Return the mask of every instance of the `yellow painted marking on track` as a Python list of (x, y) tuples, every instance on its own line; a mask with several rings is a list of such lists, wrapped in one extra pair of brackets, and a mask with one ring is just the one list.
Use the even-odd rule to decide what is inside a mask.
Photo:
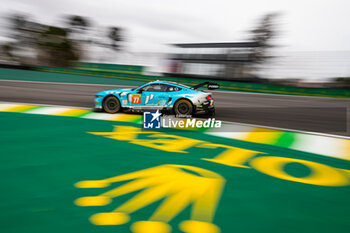
[(350, 179), (350, 170), (342, 169), (337, 169), (342, 172), (344, 172)]
[(91, 216), (90, 219), (91, 222), (96, 225), (120, 225), (126, 223), (130, 220), (130, 217), (126, 214), (122, 213), (118, 213), (109, 212), (105, 213), (98, 213), (94, 215)]
[[(267, 175), (281, 179), (302, 183), (314, 185), (327, 186), (342, 186), (349, 185), (349, 179), (343, 174), (339, 172), (336, 168), (315, 162), (297, 159), (291, 158), (271, 156), (263, 156), (254, 159), (250, 162), (251, 166), (257, 170)], [(310, 169), (310, 175), (303, 177), (296, 177), (289, 174), (283, 169), (287, 163), (297, 163), (302, 164)]]
[(344, 155), (343, 159), (345, 159), (350, 160), (350, 140), (344, 139), (343, 142), (344, 146), (343, 144), (344, 152), (345, 157)]
[(202, 144), (197, 147), (210, 148), (216, 148), (220, 147), (225, 148), (227, 149), (221, 153), (214, 158), (210, 159), (206, 158), (201, 158), (204, 160), (217, 163), (223, 164), (229, 166), (239, 167), (244, 168), (250, 168), (249, 166), (243, 165), (255, 156), (260, 153), (260, 154), (263, 152), (261, 152), (239, 148), (234, 147), (225, 145), (217, 144), (205, 143), (207, 144)]
[(121, 114), (112, 119), (114, 121), (121, 121), (128, 122), (135, 121), (142, 118), (141, 115), (137, 115), (125, 114)]
[(1, 103), (0, 101), (0, 111), (6, 112), (7, 110), (8, 109), (15, 106), (19, 106), (19, 104), (13, 104)]
[(70, 109), (68, 110), (58, 114), (54, 114), (52, 115), (61, 116), (79, 116), (85, 113), (91, 112), (90, 110), (84, 109)]
[(215, 225), (211, 223), (198, 221), (192, 220), (188, 220), (190, 221), (184, 221), (180, 223), (180, 227), (181, 231), (188, 233), (219, 233), (220, 231), (220, 229)]
[(114, 131), (112, 132), (88, 132), (88, 133), (96, 135), (98, 135), (113, 139), (118, 140), (125, 141), (129, 141), (134, 140), (137, 138), (138, 134), (152, 134), (159, 133), (156, 131), (150, 131), (146, 130), (142, 131), (141, 128), (138, 128), (130, 126), (114, 126)]
[(282, 134), (282, 132), (277, 130), (267, 129), (260, 128), (256, 128), (245, 137), (246, 138), (241, 139), (241, 140), (250, 142), (268, 144), (272, 144), (276, 142), (280, 137)]
[(11, 107), (10, 105), (10, 107), (3, 110), (1, 111), (12, 112), (23, 112), (37, 107), (39, 106), (33, 105), (16, 105), (18, 106), (13, 106)]
[[(129, 141), (134, 144), (141, 145), (147, 147), (153, 148), (170, 152), (187, 153), (186, 149), (190, 148), (197, 144), (203, 142), (198, 140), (190, 138), (174, 135), (166, 134), (155, 131), (141, 130), (143, 129), (129, 126), (115, 126), (114, 131), (112, 132), (89, 132), (87, 133), (98, 135), (117, 140), (125, 141)], [(148, 134), (146, 138), (142, 139), (138, 138), (138, 134)]]
[(195, 228), (210, 227), (211, 231), (204, 231), (210, 233), (216, 233), (219, 228), (212, 223), (217, 206), (226, 180), (218, 174), (208, 170), (196, 167), (183, 165), (162, 165), (155, 167), (146, 169), (102, 180), (90, 181), (92, 180), (78, 182), (75, 186), (85, 188), (104, 187), (117, 182), (123, 182), (122, 184), (112, 189), (97, 196), (89, 196), (78, 198), (74, 203), (79, 206), (102, 206), (111, 203), (114, 198), (140, 191), (110, 213), (98, 213), (91, 216), (90, 221), (96, 225), (120, 225), (129, 221), (129, 215), (154, 203), (163, 199), (163, 201), (148, 220), (134, 223), (131, 230), (136, 233), (163, 233), (170, 232), (170, 227), (167, 223), (173, 219), (189, 206), (191, 206), (191, 215), (187, 229)]
[(109, 184), (109, 183), (105, 181), (99, 181), (91, 180), (93, 181), (87, 180), (85, 181), (81, 181), (75, 184), (76, 187), (79, 188), (104, 188), (110, 185)]
[(93, 196), (89, 197), (84, 197), (80, 198), (75, 201), (75, 204), (79, 206), (103, 206), (109, 204), (111, 201), (111, 199), (107, 197), (101, 196)]
[(171, 232), (171, 228), (168, 224), (158, 221), (141, 221), (134, 223), (131, 227), (132, 232), (135, 233), (169, 233)]

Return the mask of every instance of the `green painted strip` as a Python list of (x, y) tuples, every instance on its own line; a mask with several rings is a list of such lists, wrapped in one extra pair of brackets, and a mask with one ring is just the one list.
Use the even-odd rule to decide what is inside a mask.
[(142, 123), (143, 121), (143, 119), (140, 115), (140, 118), (135, 119), (129, 122), (138, 123)]
[(206, 128), (202, 127), (204, 128), (196, 128), (196, 131), (204, 133), (211, 129), (212, 128)]
[(76, 117), (82, 117), (87, 115), (91, 113), (92, 113), (92, 111), (88, 111), (83, 113), (82, 113), (75, 116)]
[(273, 145), (281, 147), (290, 148), (295, 141), (296, 137), (296, 133), (292, 132), (283, 132), (279, 138)]
[(33, 106), (31, 107), (30, 107), (23, 109), (15, 111), (12, 112), (14, 112), (23, 113), (37, 109), (45, 107), (43, 106)]
[(24, 114), (25, 112), (38, 109), (47, 108), (47, 106), (43, 106), (39, 105), (41, 106), (36, 106), (32, 108), (25, 111), (24, 110)]

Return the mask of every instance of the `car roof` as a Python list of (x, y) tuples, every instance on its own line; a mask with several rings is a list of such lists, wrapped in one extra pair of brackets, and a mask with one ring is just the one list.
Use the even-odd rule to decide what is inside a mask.
[(152, 81), (147, 84), (151, 84), (156, 83), (167, 84), (171, 84), (176, 85), (182, 87), (189, 88), (191, 89), (192, 87), (186, 85), (171, 81), (165, 81), (155, 80), (157, 81)]

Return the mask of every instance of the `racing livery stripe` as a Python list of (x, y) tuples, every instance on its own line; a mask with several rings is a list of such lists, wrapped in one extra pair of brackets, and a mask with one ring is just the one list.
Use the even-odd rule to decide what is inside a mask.
[[(317, 154), (343, 159), (350, 160), (350, 140), (345, 138), (340, 138), (328, 136), (305, 133), (294, 132), (242, 125), (235, 123), (229, 123), (225, 122), (221, 129), (198, 129), (198, 131), (215, 136), (251, 142), (282, 147)], [(60, 116), (77, 117), (89, 119), (115, 121), (135, 123), (142, 123), (142, 115), (128, 114), (120, 113), (116, 114), (98, 113), (92, 111), (88, 109), (70, 107), (52, 106), (45, 106), (30, 104), (22, 104), (16, 103), (0, 102), (0, 112), (12, 112)]]

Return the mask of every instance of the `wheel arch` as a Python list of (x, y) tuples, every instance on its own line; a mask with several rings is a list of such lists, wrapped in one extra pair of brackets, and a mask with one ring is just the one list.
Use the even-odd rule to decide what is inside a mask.
[(122, 110), (123, 108), (122, 104), (121, 103), (121, 99), (119, 98), (120, 97), (114, 94), (109, 94), (105, 96), (104, 96), (102, 100), (101, 99), (102, 108), (105, 112), (106, 110), (104, 108), (104, 104), (105, 100), (109, 97), (115, 97), (118, 101), (120, 105), (120, 110), (119, 108), (118, 112)]
[(119, 101), (121, 104), (121, 100), (118, 95), (112, 94), (108, 94), (104, 96), (101, 102), (103, 103), (101, 104), (103, 104), (106, 98), (111, 96), (116, 97)]
[(191, 99), (185, 97), (181, 97), (177, 99), (176, 99), (173, 104), (173, 108), (177, 102), (181, 100), (185, 100), (189, 101), (192, 105), (194, 108), (195, 106)]
[(194, 114), (196, 111), (196, 106), (192, 101), (191, 99), (185, 97), (181, 97), (177, 99), (176, 99), (173, 104), (172, 108), (174, 109), (175, 106), (178, 101), (182, 100), (186, 100), (190, 102), (192, 106), (193, 112)]

